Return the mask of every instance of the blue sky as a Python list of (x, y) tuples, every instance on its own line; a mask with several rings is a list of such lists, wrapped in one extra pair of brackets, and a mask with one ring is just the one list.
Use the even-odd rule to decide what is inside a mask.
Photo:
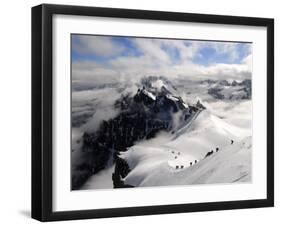
[(252, 73), (252, 44), (248, 43), (201, 41), (189, 40), (161, 39), (107, 36), (85, 35), (72, 35), (72, 47), (71, 51), (72, 57), (72, 75), (76, 82), (93, 83), (98, 79), (101, 81), (121, 80), (129, 80), (149, 75), (176, 77), (188, 77), (192, 79), (223, 79), (227, 78), (236, 79), (241, 79), (250, 78)]
[[(87, 36), (89, 41), (92, 37), (93, 41), (97, 37), (100, 39), (106, 39), (111, 41), (114, 45), (122, 47), (122, 51), (118, 51), (116, 54), (113, 50), (112, 54), (102, 55), (95, 51), (91, 51), (91, 48), (99, 48), (98, 43), (96, 47), (86, 47), (87, 44), (83, 38), (86, 35), (72, 35), (72, 61), (81, 61), (86, 60), (104, 63), (108, 61), (113, 60), (119, 57), (139, 57), (144, 54), (141, 48), (135, 43), (137, 39), (140, 39), (156, 41), (161, 41), (162, 39), (133, 38), (127, 37), (117, 37), (91, 36)], [(208, 41), (196, 41), (176, 40), (172, 40), (175, 42), (182, 42), (185, 46), (196, 45), (201, 45), (197, 53), (193, 57), (192, 62), (203, 65), (209, 65), (219, 63), (231, 64), (233, 63), (237, 64), (241, 63), (246, 56), (250, 53), (251, 49), (251, 44), (245, 43), (216, 42)], [(162, 44), (160, 47), (169, 57), (172, 63), (175, 64), (181, 62), (181, 58), (180, 49), (172, 45), (166, 44)], [(87, 49), (87, 51), (80, 51), (83, 47)], [(228, 47), (229, 51), (226, 51)], [(235, 57), (232, 56), (235, 54)]]
[[(203, 48), (199, 50), (199, 54), (195, 56), (194, 61), (195, 62), (199, 64), (208, 65), (218, 63), (222, 63), (229, 64), (233, 63), (236, 64), (240, 64), (247, 55), (249, 54), (251, 45), (244, 43), (235, 43), (235, 48), (234, 46), (233, 50), (237, 55), (237, 57), (233, 58), (229, 52), (225, 51), (220, 51), (216, 49), (216, 48), (212, 46), (211, 42), (210, 45)], [(224, 43), (223, 43), (221, 44), (226, 44)]]

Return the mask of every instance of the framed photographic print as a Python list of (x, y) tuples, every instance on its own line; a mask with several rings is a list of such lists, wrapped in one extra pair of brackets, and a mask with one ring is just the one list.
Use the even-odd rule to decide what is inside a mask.
[(43, 4), (32, 8), (32, 217), (41, 221), (46, 221), (172, 213), (274, 206), (274, 23), (273, 19), (152, 11)]

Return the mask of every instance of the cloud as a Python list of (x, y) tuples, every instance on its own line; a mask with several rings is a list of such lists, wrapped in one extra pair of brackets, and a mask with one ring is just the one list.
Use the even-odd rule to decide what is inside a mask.
[(97, 89), (77, 91), (72, 92), (72, 114), (77, 113), (77, 112), (82, 114), (86, 112), (91, 104), (95, 107), (89, 111), (92, 115), (85, 124), (81, 127), (81, 131), (93, 132), (98, 129), (102, 120), (108, 120), (115, 117), (120, 111), (114, 107), (114, 104), (117, 99), (119, 99), (121, 94), (114, 88), (105, 88), (101, 89)]
[(119, 80), (120, 75), (119, 74), (119, 70), (116, 70), (111, 67), (108, 67), (102, 64), (94, 62), (89, 60), (84, 60), (86, 61), (76, 61), (72, 63), (72, 89), (75, 90), (81, 90), (95, 87), (100, 85), (114, 83), (118, 82)]
[(103, 36), (80, 35), (74, 35), (72, 41), (72, 45), (73, 51), (82, 54), (92, 55), (93, 54), (98, 56), (105, 57), (115, 56), (119, 54), (126, 49), (123, 47), (125, 46), (119, 45), (113, 41), (111, 37)]
[(252, 69), (252, 54), (249, 54), (249, 55), (245, 57), (242, 61), (243, 63), (247, 65), (249, 69)]
[[(110, 38), (110, 37), (85, 36), (85, 48), (89, 49), (102, 57), (106, 55), (115, 56), (104, 61), (79, 59), (73, 62), (72, 69), (73, 83), (75, 87), (85, 87), (98, 84), (131, 82), (132, 83), (139, 81), (140, 77), (152, 75), (159, 76), (166, 76), (171, 79), (179, 78), (198, 79), (228, 79), (226, 78), (239, 79), (250, 78), (252, 71), (252, 61), (251, 44), (241, 43), (214, 42), (206, 41), (196, 41), (138, 38), (127, 38), (126, 42), (121, 39)], [(128, 49), (139, 54), (121, 54), (121, 52)], [(210, 58), (210, 62), (204, 63), (205, 58)], [(197, 61), (198, 57), (202, 59)], [(99, 43), (98, 47), (95, 45)]]
[(238, 48), (239, 43), (230, 43), (216, 42), (210, 43), (210, 41), (207, 45), (215, 50), (217, 54), (226, 55), (229, 61), (233, 62), (239, 59), (239, 52), (237, 46)]
[(244, 64), (216, 64), (211, 66), (203, 68), (202, 73), (202, 75), (206, 77), (206, 78), (225, 79), (229, 78), (234, 79), (239, 79), (237, 80), (246, 79), (250, 79), (251, 77), (251, 69), (250, 71), (248, 65)]
[(144, 55), (152, 60), (155, 60), (158, 64), (165, 63), (170, 63), (170, 59), (168, 54), (162, 49), (161, 42), (154, 39), (141, 39), (136, 38), (134, 41), (137, 47)]
[[(145, 55), (150, 57), (151, 59), (158, 60), (158, 63), (176, 63), (180, 63), (187, 60), (192, 60), (194, 57), (198, 52), (202, 46), (203, 45), (198, 42), (192, 42), (184, 40), (161, 39), (151, 39), (139, 38), (135, 38), (134, 41), (136, 44), (137, 48), (139, 48), (144, 54)], [(178, 62), (173, 61), (175, 57)]]

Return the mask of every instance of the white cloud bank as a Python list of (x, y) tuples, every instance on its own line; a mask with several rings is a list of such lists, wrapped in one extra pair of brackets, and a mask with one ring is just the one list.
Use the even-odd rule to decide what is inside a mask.
[(112, 56), (120, 54), (124, 49), (124, 47), (120, 45), (117, 45), (113, 43), (110, 37), (102, 36), (101, 36), (100, 36), (79, 35), (75, 42), (74, 40), (72, 47), (76, 49), (80, 54), (94, 54), (106, 57), (108, 56)]
[[(240, 57), (239, 43), (216, 42), (198, 41), (173, 40), (157, 39), (133, 38), (130, 41), (140, 54), (136, 55), (129, 54), (125, 55), (120, 53), (129, 51), (126, 46), (112, 40), (110, 37), (88, 36), (79, 36), (79, 42), (72, 47), (81, 54), (94, 54), (102, 57), (111, 56), (106, 62), (98, 62), (90, 59), (86, 60), (77, 60), (72, 63), (72, 71), (73, 85), (78, 86), (100, 84), (115, 82), (134, 81), (138, 80), (140, 77), (149, 75), (166, 76), (171, 79), (178, 78), (199, 79), (240, 79), (251, 78), (252, 70), (252, 55), (251, 44), (246, 44), (248, 49), (243, 59), (238, 63), (237, 62)], [(211, 48), (215, 51), (216, 55), (222, 55), (226, 57), (226, 61), (232, 63), (220, 63), (222, 62), (207, 64), (199, 63), (194, 60), (196, 57), (204, 60), (204, 53), (200, 51), (204, 48)], [(171, 55), (171, 52), (178, 53), (176, 57)]]

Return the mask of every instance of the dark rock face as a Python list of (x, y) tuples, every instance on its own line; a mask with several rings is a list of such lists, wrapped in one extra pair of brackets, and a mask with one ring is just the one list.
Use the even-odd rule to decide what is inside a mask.
[(250, 79), (246, 79), (242, 81), (241, 84), (241, 85), (245, 87), (243, 88), (244, 90), (247, 94), (248, 99), (250, 99), (252, 95), (252, 82)]
[(118, 157), (118, 153), (122, 151), (126, 151), (128, 147), (132, 147), (137, 140), (150, 139), (156, 136), (159, 131), (171, 131), (173, 124), (173, 114), (180, 111), (182, 112), (182, 117), (187, 119), (201, 107), (199, 106), (193, 106), (187, 107), (180, 97), (172, 96), (168, 90), (164, 88), (157, 92), (152, 93), (146, 86), (142, 86), (135, 95), (126, 95), (119, 99), (115, 104), (115, 108), (119, 110), (120, 114), (116, 117), (107, 121), (103, 121), (97, 131), (93, 133), (84, 133), (82, 150), (87, 157), (87, 161), (77, 167), (84, 172), (83, 175), (73, 175), (72, 180), (72, 188), (77, 189), (92, 175), (107, 167), (109, 161), (115, 163), (115, 170), (112, 176), (114, 188), (131, 187), (130, 185), (125, 185), (122, 180), (130, 171), (128, 164), (125, 161)]
[(211, 88), (209, 89), (208, 90), (208, 94), (212, 96), (217, 99), (223, 99), (225, 98), (223, 94), (219, 93), (224, 89), (220, 88)]
[(221, 80), (220, 82), (219, 80), (219, 85), (226, 86), (230, 86), (231, 84), (226, 80)]
[(115, 163), (116, 165), (114, 173), (112, 175), (113, 187), (116, 188), (122, 188), (133, 187), (133, 186), (125, 184), (122, 179), (123, 178), (130, 172), (130, 169), (126, 161), (121, 158), (116, 158), (116, 162)]
[(200, 109), (206, 109), (206, 107), (198, 100), (196, 104), (196, 107)]
[(210, 84), (208, 85), (214, 84), (218, 81), (215, 80), (207, 79), (202, 81), (199, 83), (204, 84)]

